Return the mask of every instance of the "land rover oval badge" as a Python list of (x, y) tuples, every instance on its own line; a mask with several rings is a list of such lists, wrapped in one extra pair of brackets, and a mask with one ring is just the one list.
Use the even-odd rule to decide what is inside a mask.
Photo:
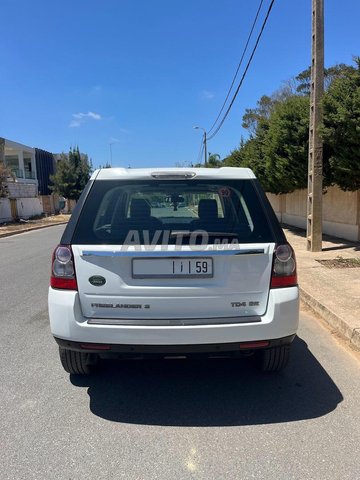
[(106, 279), (104, 277), (100, 276), (93, 276), (89, 278), (89, 282), (94, 286), (102, 286), (106, 283)]

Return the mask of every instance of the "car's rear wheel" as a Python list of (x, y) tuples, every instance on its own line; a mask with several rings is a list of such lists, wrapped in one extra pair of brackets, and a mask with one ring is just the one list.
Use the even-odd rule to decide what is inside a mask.
[(59, 352), (61, 363), (66, 372), (73, 374), (80, 374), (84, 375), (92, 373), (94, 366), (95, 362), (91, 359), (89, 354), (82, 352), (74, 351), (66, 349), (59, 347)]
[(264, 372), (271, 372), (280, 371), (284, 369), (287, 365), (289, 360), (290, 354), (290, 344), (286, 345), (279, 346), (264, 350), (261, 353), (261, 370)]

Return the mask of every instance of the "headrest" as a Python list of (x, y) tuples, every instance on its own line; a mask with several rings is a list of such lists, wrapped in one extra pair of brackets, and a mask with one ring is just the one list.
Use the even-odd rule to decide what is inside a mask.
[(211, 219), (217, 219), (218, 217), (218, 208), (217, 203), (215, 199), (201, 199), (199, 200), (198, 209), (198, 214), (199, 218), (204, 220)]
[(132, 199), (130, 207), (130, 218), (146, 218), (150, 217), (151, 213), (151, 209), (150, 205), (146, 200), (142, 199)]

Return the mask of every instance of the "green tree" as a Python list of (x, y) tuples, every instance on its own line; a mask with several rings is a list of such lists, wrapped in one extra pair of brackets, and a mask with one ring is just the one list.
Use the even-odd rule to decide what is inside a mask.
[(209, 152), (209, 155), (207, 161), (207, 168), (218, 168), (222, 166), (222, 163), (221, 158), (219, 154), (213, 154)]
[(73, 199), (77, 200), (80, 196), (88, 181), (92, 170), (92, 166), (86, 154), (81, 154), (78, 147), (75, 149), (69, 151), (69, 161), (76, 175), (76, 179), (75, 188), (73, 194)]
[(263, 147), (269, 126), (269, 122), (273, 111), (278, 102), (279, 92), (270, 97), (265, 95), (260, 98), (255, 108), (246, 110), (242, 120), (242, 126), (249, 131), (250, 135), (248, 140), (241, 139), (239, 148), (232, 151), (229, 157), (224, 160), (224, 165), (251, 168), (254, 172), (262, 185), (267, 191), (269, 186), (264, 159)]
[[(324, 68), (324, 86), (326, 91), (329, 89), (333, 82), (337, 79), (345, 76), (355, 70), (354, 67), (341, 63), (328, 68)], [(296, 91), (297, 93), (303, 95), (308, 96), (310, 95), (311, 75), (311, 66), (306, 69), (298, 74), (296, 78), (295, 77)]]
[(232, 151), (230, 155), (223, 160), (223, 165), (227, 166), (249, 168), (253, 170), (263, 188), (268, 191), (270, 186), (263, 152), (263, 141), (264, 137), (258, 136), (256, 137), (252, 137), (245, 142), (243, 138), (241, 140), (239, 148)]
[(107, 161), (104, 165), (101, 165), (100, 163), (99, 168), (101, 169), (105, 169), (112, 168), (111, 164)]
[(241, 138), (239, 147), (231, 151), (229, 156), (228, 154), (228, 156), (224, 158), (223, 163), (224, 166), (233, 167), (243, 167), (244, 165), (244, 146), (246, 142), (242, 136)]
[(350, 68), (343, 72), (343, 74), (334, 80), (324, 97), (323, 103), (324, 111), (324, 124), (322, 130), (322, 134), (324, 141), (328, 146), (330, 151), (330, 156), (329, 163), (335, 183), (342, 189), (352, 191), (360, 189), (360, 57), (356, 57), (355, 61), (357, 68)]
[(56, 173), (50, 177), (51, 182), (50, 189), (56, 193), (68, 199), (73, 199), (76, 182), (76, 176), (75, 172), (70, 163), (68, 156), (65, 154), (61, 154), (61, 157), (56, 166)]
[(265, 166), (263, 173), (266, 175), (269, 191), (273, 193), (287, 193), (297, 189), (305, 188), (307, 184), (308, 152), (309, 108), (309, 101), (308, 97), (298, 96), (291, 96), (284, 101), (277, 104), (272, 113), (269, 120), (268, 130), (264, 139), (263, 151)]
[(248, 128), (251, 132), (250, 138), (246, 141), (242, 140), (239, 148), (232, 152), (230, 156), (225, 159), (224, 164), (251, 168), (259, 180), (265, 190), (276, 194), (289, 192), (299, 188), (304, 188), (307, 184), (307, 162), (309, 115), (309, 98), (298, 95), (290, 95), (289, 90), (280, 90), (271, 97), (264, 96), (258, 101), (256, 109), (247, 109), (243, 119), (243, 127)]
[(53, 185), (49, 187), (56, 193), (70, 200), (78, 200), (84, 188), (90, 177), (92, 167), (87, 155), (80, 154), (79, 147), (70, 150), (68, 155), (62, 154), (60, 159), (57, 164), (56, 172), (50, 179)]
[(242, 119), (242, 126), (249, 131), (250, 135), (254, 137), (258, 135), (261, 129), (266, 129), (271, 113), (273, 110), (276, 103), (276, 99), (265, 95), (260, 98), (255, 109), (246, 109)]
[[(239, 148), (235, 149), (223, 161), (223, 165), (247, 167), (251, 168), (259, 179), (265, 190), (274, 193), (287, 193), (294, 190), (307, 187), (308, 150), (310, 68), (302, 72), (292, 81), (270, 96), (262, 95), (255, 108), (245, 110), (242, 126), (248, 130), (250, 136), (246, 141), (242, 138)], [(360, 188), (360, 58), (355, 58), (356, 67), (341, 64), (325, 69), (324, 124), (321, 130), (324, 141), (324, 159), (323, 163), (324, 187), (336, 183), (344, 190), (355, 190)]]

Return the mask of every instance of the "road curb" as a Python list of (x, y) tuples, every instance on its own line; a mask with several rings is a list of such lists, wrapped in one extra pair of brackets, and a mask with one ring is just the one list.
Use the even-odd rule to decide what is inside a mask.
[(34, 230), (38, 230), (51, 227), (54, 226), (67, 224), (69, 222), (56, 222), (58, 223), (54, 223), (46, 225), (41, 225), (27, 228), (10, 232), (4, 233), (0, 233), (0, 238), (3, 238), (20, 234), (29, 232)]
[(317, 314), (321, 316), (326, 322), (338, 332), (355, 347), (360, 350), (360, 329), (350, 327), (346, 321), (342, 318), (337, 315), (328, 308), (305, 290), (300, 287), (300, 295), (301, 301)]

